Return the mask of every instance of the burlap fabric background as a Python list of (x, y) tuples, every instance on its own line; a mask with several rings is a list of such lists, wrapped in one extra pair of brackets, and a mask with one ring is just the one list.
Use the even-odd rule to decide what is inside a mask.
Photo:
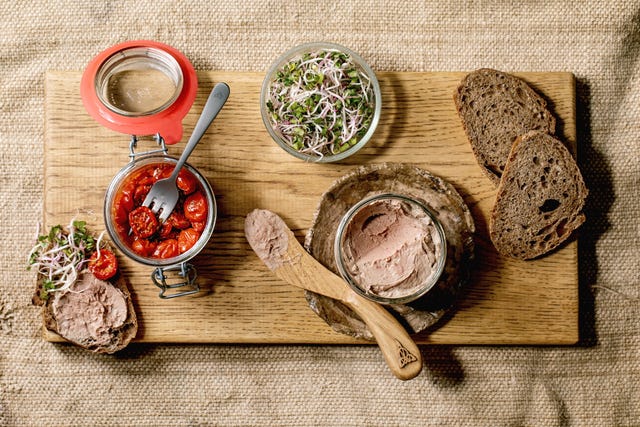
[[(0, 425), (374, 425), (601, 426), (640, 425), (640, 282), (639, 278), (640, 144), (640, 2), (477, 1), (448, 6), (449, 2), (355, 1), (163, 1), (104, 2), (51, 0), (24, 2), (3, 0), (0, 6), (0, 153), (1, 157), (0, 268)], [(47, 69), (81, 70), (96, 53), (123, 40), (151, 38), (176, 46), (190, 58), (197, 69), (264, 71), (276, 55), (299, 42), (330, 39), (358, 50), (375, 69), (404, 71), (469, 70), (486, 65), (509, 71), (572, 71), (578, 78), (579, 161), (591, 193), (580, 245), (582, 343), (574, 347), (424, 347), (426, 366), (421, 376), (404, 384), (389, 374), (377, 348), (368, 346), (188, 346), (134, 345), (119, 356), (107, 357), (41, 341), (39, 311), (29, 304), (34, 276), (23, 267), (42, 210), (43, 166), (43, 76)]]

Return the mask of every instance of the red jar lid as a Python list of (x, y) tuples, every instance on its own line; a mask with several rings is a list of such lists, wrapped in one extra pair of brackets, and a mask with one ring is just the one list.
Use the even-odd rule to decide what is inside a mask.
[(90, 61), (82, 76), (80, 90), (82, 101), (89, 114), (101, 124), (110, 129), (122, 133), (138, 136), (160, 134), (167, 144), (173, 144), (180, 141), (183, 132), (182, 121), (194, 102), (197, 90), (197, 76), (191, 63), (181, 52), (167, 45), (155, 41), (139, 40), (125, 42), (114, 46), (102, 52)]

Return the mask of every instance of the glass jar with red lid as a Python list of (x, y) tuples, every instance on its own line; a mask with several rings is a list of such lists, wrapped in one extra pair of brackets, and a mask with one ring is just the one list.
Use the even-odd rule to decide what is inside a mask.
[[(155, 41), (141, 40), (122, 43), (100, 52), (87, 66), (81, 80), (81, 96), (88, 113), (101, 124), (115, 131), (131, 135), (129, 147), (129, 162), (113, 178), (106, 192), (103, 211), (106, 229), (115, 246), (128, 257), (139, 263), (154, 267), (151, 277), (153, 283), (160, 288), (159, 297), (166, 299), (200, 292), (196, 280), (197, 272), (194, 266), (188, 262), (206, 246), (213, 232), (217, 215), (215, 196), (206, 178), (196, 168), (185, 162), (177, 181), (180, 198), (170, 217), (161, 223), (149, 208), (141, 206), (145, 196), (155, 181), (170, 176), (178, 160), (168, 154), (168, 146), (179, 142), (183, 134), (182, 121), (194, 102), (198, 84), (194, 68), (184, 54), (169, 46)], [(150, 136), (155, 142), (155, 147), (136, 153), (140, 139)]]

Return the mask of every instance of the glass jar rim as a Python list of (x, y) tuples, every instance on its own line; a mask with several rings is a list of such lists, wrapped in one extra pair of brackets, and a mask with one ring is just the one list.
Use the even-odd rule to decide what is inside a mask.
[[(99, 101), (110, 110), (117, 114), (128, 117), (137, 117), (153, 115), (165, 110), (173, 104), (182, 92), (184, 81), (183, 73), (179, 63), (173, 56), (166, 51), (152, 46), (132, 46), (115, 52), (99, 65), (94, 80), (94, 88)], [(143, 63), (147, 67), (161, 72), (173, 82), (175, 87), (173, 93), (160, 106), (141, 112), (126, 110), (115, 105), (106, 95), (110, 80), (117, 72), (128, 70), (127, 66), (136, 65)]]
[[(114, 131), (131, 135), (143, 136), (158, 134), (162, 135), (167, 145), (175, 144), (181, 140), (183, 133), (182, 121), (188, 113), (195, 100), (198, 86), (198, 79), (195, 69), (186, 56), (176, 49), (168, 45), (159, 42), (148, 40), (134, 40), (117, 44), (99, 53), (88, 63), (82, 75), (80, 83), (80, 93), (82, 102), (87, 112), (100, 124)], [(135, 117), (118, 114), (106, 106), (98, 97), (95, 85), (95, 80), (98, 70), (107, 59), (120, 52), (132, 48), (154, 49), (164, 52), (175, 59), (179, 65), (183, 78), (182, 89), (175, 101), (161, 111), (151, 115)]]

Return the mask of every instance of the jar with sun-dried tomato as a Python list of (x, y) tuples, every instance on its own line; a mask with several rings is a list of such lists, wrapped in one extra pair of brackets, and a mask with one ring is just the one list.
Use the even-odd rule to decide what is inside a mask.
[[(144, 155), (133, 160), (118, 173), (112, 181), (105, 195), (104, 214), (107, 230), (115, 246), (130, 258), (140, 263), (155, 267), (152, 277), (153, 283), (161, 289), (160, 296), (164, 298), (184, 295), (197, 292), (199, 288), (195, 280), (196, 270), (188, 262), (204, 248), (212, 235), (217, 215), (216, 204), (213, 192), (206, 179), (193, 167), (186, 163), (180, 172), (177, 182), (180, 197), (176, 206), (169, 217), (162, 224), (156, 215), (147, 207), (141, 205), (153, 184), (160, 179), (167, 178), (174, 169), (177, 159), (164, 155)], [(177, 269), (178, 276), (184, 278), (184, 282), (168, 283), (166, 273)], [(186, 285), (188, 290), (174, 291)]]
[[(106, 228), (115, 246), (130, 259), (154, 268), (151, 278), (153, 283), (160, 288), (160, 298), (171, 298), (199, 292), (196, 269), (189, 261), (203, 250), (212, 235), (217, 215), (215, 196), (206, 178), (190, 164), (185, 163), (177, 179), (179, 201), (169, 217), (163, 222), (147, 207), (141, 205), (154, 182), (170, 175), (179, 160), (168, 155), (167, 146), (178, 142), (182, 135), (182, 121), (194, 102), (197, 89), (197, 76), (192, 66), (185, 56), (167, 45), (150, 41), (134, 41), (120, 44), (104, 51), (90, 62), (83, 75), (81, 83), (81, 95), (86, 109), (97, 121), (113, 130), (131, 135), (129, 154), (130, 162), (119, 171), (111, 182), (105, 194), (104, 217)], [(150, 135), (157, 145), (143, 152), (138, 146), (139, 142), (149, 140)]]

